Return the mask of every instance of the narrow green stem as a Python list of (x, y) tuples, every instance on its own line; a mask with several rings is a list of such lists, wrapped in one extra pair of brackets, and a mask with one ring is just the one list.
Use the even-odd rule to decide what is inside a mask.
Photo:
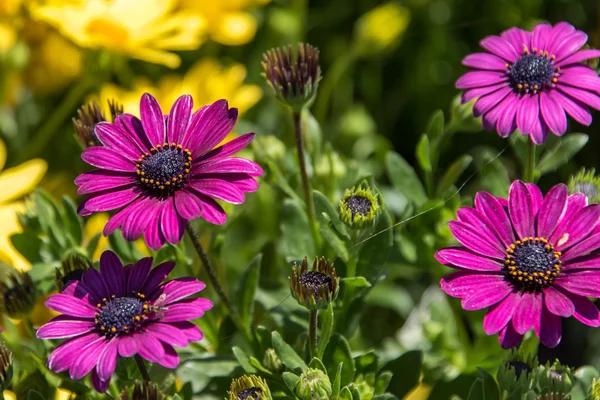
[(534, 182), (535, 160), (536, 145), (533, 141), (529, 140), (528, 147), (528, 154), (526, 168), (525, 168), (523, 180), (526, 182), (532, 183)]
[(309, 333), (310, 353), (311, 357), (318, 357), (318, 341), (317, 337), (318, 317), (318, 310), (310, 310), (309, 315)]
[(238, 319), (237, 314), (218, 279), (216, 272), (201, 244), (198, 233), (193, 228), (190, 221), (188, 221), (186, 226), (187, 232), (191, 239), (194, 247), (202, 262), (206, 270), (210, 280), (217, 294), (230, 313), (234, 321)]
[(89, 79), (84, 78), (70, 90), (63, 100), (50, 114), (48, 118), (44, 119), (39, 129), (32, 139), (20, 154), (17, 161), (19, 163), (38, 155), (48, 144), (56, 133), (61, 132), (60, 128), (77, 107), (81, 105), (82, 99), (91, 88), (92, 84)]
[(134, 357), (139, 370), (143, 379), (148, 382), (150, 381), (150, 376), (147, 369), (143, 359), (138, 353)]
[(320, 243), (316, 221), (314, 203), (306, 166), (304, 154), (302, 124), (302, 116), (301, 112), (293, 111), (292, 113), (294, 125), (295, 142), (296, 144), (300, 170), (302, 183), (304, 194), (310, 228), (314, 243), (317, 250), (320, 246)]

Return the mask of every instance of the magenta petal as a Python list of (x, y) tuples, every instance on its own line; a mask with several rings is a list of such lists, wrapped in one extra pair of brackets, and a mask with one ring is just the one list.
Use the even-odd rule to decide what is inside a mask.
[(486, 334), (491, 335), (495, 334), (502, 330), (509, 322), (512, 318), (515, 310), (520, 301), (520, 294), (516, 293), (510, 293), (504, 300), (490, 307), (489, 311), (484, 318), (483, 327)]
[(188, 131), (189, 142), (185, 144), (190, 150), (194, 158), (201, 156), (211, 150), (225, 138), (231, 131), (237, 120), (238, 112), (236, 108), (228, 109), (228, 104), (226, 100), (219, 100), (211, 105), (201, 113), (193, 115)]
[(600, 327), (600, 312), (595, 304), (590, 300), (586, 297), (576, 295), (569, 292), (568, 296), (574, 304), (575, 310), (572, 316), (586, 325), (593, 327)]
[(556, 249), (559, 251), (563, 251), (579, 242), (588, 236), (593, 231), (600, 221), (600, 205), (595, 204), (586, 207), (582, 209), (570, 218), (565, 224), (562, 229), (555, 231), (550, 240), (550, 242), (555, 244)]
[(100, 142), (110, 149), (112, 149), (121, 154), (130, 160), (137, 160), (145, 152), (143, 148), (140, 148), (136, 142), (132, 139), (127, 131), (121, 126), (107, 122), (100, 122), (95, 126), (94, 131)]
[(90, 291), (93, 295), (94, 298), (100, 300), (105, 298), (109, 298), (111, 294), (109, 292), (104, 280), (101, 275), (97, 270), (92, 268), (85, 271), (82, 275), (81, 280)]
[(151, 197), (148, 197), (139, 199), (130, 207), (131, 209), (128, 215), (123, 222), (122, 229), (123, 237), (128, 241), (135, 241), (141, 236), (146, 229), (151, 219), (151, 215), (155, 212), (155, 208), (158, 206), (159, 200)]
[(164, 323), (169, 322), (187, 321), (201, 317), (205, 312), (213, 307), (213, 304), (210, 300), (202, 298), (197, 298), (193, 299), (189, 299), (180, 301), (174, 304), (169, 305), (168, 310), (164, 312), (164, 316), (160, 321)]
[(127, 288), (127, 293), (140, 293), (142, 288), (148, 277), (152, 266), (153, 258), (151, 257), (147, 257), (139, 260), (133, 265), (126, 268)]
[(441, 263), (448, 266), (453, 266), (470, 270), (479, 271), (493, 271), (497, 272), (501, 271), (503, 264), (497, 261), (477, 255), (466, 249), (458, 247), (459, 248), (448, 248), (440, 250), (435, 253), (435, 258)]
[(540, 207), (537, 222), (537, 236), (547, 238), (551, 236), (555, 229), (566, 208), (568, 196), (568, 189), (566, 185), (562, 184), (558, 184), (551, 188), (546, 195)]
[(152, 336), (159, 340), (174, 346), (183, 347), (187, 345), (188, 341), (186, 335), (172, 325), (164, 323), (154, 323), (147, 326), (146, 330), (147, 334)]
[(549, 24), (539, 24), (534, 27), (532, 34), (531, 45), (531, 50), (535, 52), (536, 50), (540, 51), (544, 51), (546, 47), (546, 43), (548, 36), (552, 29), (552, 26)]
[(508, 285), (504, 280), (503, 275), (487, 273), (476, 273), (469, 271), (458, 271), (445, 276), (440, 282), (441, 289), (450, 296), (464, 299), (474, 295), (483, 287), (491, 289), (497, 288), (499, 290)]
[(559, 274), (554, 283), (557, 286), (569, 292), (582, 296), (600, 298), (600, 273), (596, 270), (592, 270), (588, 271), (581, 271)]
[(85, 200), (85, 210), (93, 212), (107, 211), (122, 207), (128, 204), (140, 196), (140, 194), (138, 189), (134, 186), (130, 186), (122, 189), (94, 195)]
[(558, 316), (553, 314), (549, 311), (543, 307), (541, 318), (541, 322), (535, 333), (539, 337), (542, 344), (547, 347), (556, 347), (559, 343), (562, 337), (562, 333), (561, 318)]
[(497, 107), (502, 107), (496, 124), (496, 129), (498, 133), (501, 137), (508, 137), (516, 128), (516, 113), (520, 106), (520, 100), (518, 96), (514, 93), (510, 93)]
[[(570, 260), (564, 264), (561, 271), (567, 272), (571, 272), (577, 270), (600, 269), (600, 255), (595, 253), (582, 257), (578, 257), (574, 260)], [(570, 258), (564, 255), (560, 259)], [(599, 234), (595, 234), (595, 236)], [(569, 254), (569, 252), (566, 253)]]
[(554, 25), (552, 29), (549, 33), (546, 45), (546, 50), (551, 54), (555, 54), (555, 49), (561, 44), (565, 37), (569, 36), (575, 32), (575, 28), (571, 25), (565, 22), (561, 22)]
[(568, 65), (580, 63), (582, 61), (594, 58), (600, 58), (600, 50), (592, 49), (586, 49), (577, 52), (554, 64), (559, 67), (563, 67)]
[(133, 115), (125, 113), (116, 117), (115, 124), (123, 128), (130, 135), (130, 139), (137, 144), (137, 146), (141, 149), (143, 153), (149, 152), (150, 150), (155, 144), (151, 144), (145, 132), (140, 119)]
[(164, 205), (167, 202), (163, 202), (158, 204), (157, 208), (154, 211), (149, 219), (149, 222), (144, 233), (144, 238), (146, 243), (150, 249), (155, 250), (159, 250), (166, 241), (161, 231), (160, 226), (160, 219)]
[(551, 131), (559, 136), (565, 133), (567, 128), (567, 123), (565, 111), (553, 97), (552, 95), (542, 91), (539, 93), (540, 101), (540, 111), (545, 122)]
[(595, 93), (585, 90), (573, 87), (566, 85), (560, 85), (560, 80), (556, 87), (557, 89), (572, 99), (576, 100), (585, 104), (597, 110), (600, 110), (600, 97)]
[[(135, 210), (135, 203), (131, 203), (126, 206), (111, 216), (105, 226), (103, 230), (103, 236), (107, 237), (110, 235), (120, 227), (121, 227), (124, 222), (131, 212), (133, 210)], [(80, 212), (79, 215), (83, 215)]]
[(69, 338), (87, 333), (95, 329), (94, 321), (90, 319), (82, 320), (76, 319), (66, 316), (58, 316), (38, 329), (35, 335), (40, 339), (60, 339)]
[(543, 305), (543, 301), (541, 293), (522, 293), (521, 300), (514, 313), (512, 321), (514, 327), (517, 333), (524, 334), (529, 330), (533, 328), (535, 329), (539, 329), (540, 322)]
[(208, 160), (203, 164), (199, 165), (193, 169), (193, 174), (220, 173), (245, 173), (251, 176), (260, 176), (264, 173), (261, 167), (256, 163), (250, 160), (239, 158), (223, 158), (225, 159)]
[(186, 220), (179, 215), (176, 210), (173, 197), (164, 204), (161, 220), (161, 229), (166, 241), (172, 244), (176, 244), (180, 242), (185, 231), (186, 224)]
[(466, 90), (462, 93), (461, 98), (461, 103), (466, 103), (470, 101), (475, 98), (477, 98), (496, 91), (500, 89), (508, 86), (508, 82), (503, 82), (498, 84), (483, 87), (479, 87)]
[(75, 180), (75, 184), (79, 186), (77, 194), (82, 195), (112, 189), (122, 188), (126, 186), (130, 186), (138, 182), (138, 179), (136, 175), (129, 173), (123, 173), (104, 170), (95, 170), (79, 175)]
[(181, 144), (182, 141), (189, 124), (193, 107), (193, 98), (189, 95), (184, 95), (179, 97), (172, 107), (169, 114), (167, 130), (167, 142), (172, 143)]
[(486, 113), (503, 100), (512, 90), (508, 87), (505, 87), (496, 91), (481, 97), (475, 102), (473, 109), (473, 114), (476, 118)]
[(108, 381), (111, 377), (115, 370), (117, 362), (117, 354), (118, 350), (119, 338), (113, 338), (105, 344), (103, 351), (100, 354), (97, 362), (96, 371), (101, 381)]
[(552, 243), (556, 244), (563, 236), (567, 227), (567, 223), (569, 223), (575, 214), (576, 214), (587, 205), (587, 198), (584, 194), (580, 193), (576, 193), (569, 196), (567, 200), (567, 205), (561, 217), (557, 226), (551, 236), (546, 238)]
[(74, 362), (79, 353), (79, 350), (100, 338), (96, 332), (90, 332), (90, 333), (70, 340), (57, 347), (51, 354), (48, 359), (48, 368), (54, 372), (59, 373), (69, 369)]
[(125, 158), (125, 157), (116, 151), (102, 146), (94, 146), (84, 150), (81, 157), (86, 163), (99, 168), (112, 171), (129, 172), (136, 173), (136, 167), (134, 162)]
[(504, 72), (488, 71), (470, 71), (461, 76), (457, 81), (455, 85), (456, 89), (468, 89), (486, 86), (495, 85), (502, 82), (507, 82), (507, 77)]
[(94, 368), (98, 359), (106, 344), (107, 340), (103, 337), (100, 337), (79, 350), (76, 360), (69, 369), (71, 379), (76, 380), (82, 379), (86, 375)]
[(164, 281), (171, 272), (175, 266), (175, 262), (165, 262), (153, 268), (149, 274), (148, 277), (144, 283), (143, 288), (139, 291), (149, 297), (152, 292)]
[(543, 201), (543, 195), (541, 191), (537, 185), (532, 183), (524, 183), (529, 193), (531, 199), (532, 205), (532, 214), (537, 215)]
[(475, 207), (482, 212), (482, 214), (486, 216), (505, 247), (506, 247), (515, 242), (512, 225), (504, 208), (496, 198), (487, 192), (478, 192), (475, 198)]
[(561, 69), (560, 84), (564, 84), (590, 91), (594, 91), (598, 93), (600, 89), (600, 79), (595, 70), (587, 66), (581, 65), (575, 65)]
[(192, 193), (184, 189), (185, 190), (180, 190), (175, 193), (175, 204), (178, 214), (183, 218), (187, 220), (194, 220), (202, 216), (202, 202)]
[(481, 285), (474, 294), (462, 299), (462, 305), (463, 309), (471, 311), (485, 308), (493, 305), (505, 299), (512, 291), (512, 287), (504, 282), (500, 284), (497, 282), (490, 282), (489, 286)]
[(138, 352), (138, 348), (136, 339), (132, 336), (126, 335), (128, 336), (120, 336), (118, 344), (118, 352), (120, 356), (125, 357), (131, 357)]
[(522, 342), (523, 336), (515, 331), (513, 325), (509, 323), (499, 333), (498, 339), (500, 344), (503, 349), (509, 349), (518, 346)]
[(108, 380), (104, 381), (100, 380), (97, 373), (96, 369), (92, 369), (92, 383), (95, 390), (100, 393), (105, 393), (107, 390), (110, 384), (110, 377)]
[(483, 234), (482, 228), (478, 229), (460, 221), (450, 221), (448, 225), (450, 230), (456, 239), (463, 245), (472, 251), (479, 254), (498, 259), (504, 259), (505, 255), (498, 238), (494, 241), (492, 237)]
[(163, 342), (164, 355), (163, 358), (158, 361), (159, 364), (166, 368), (170, 368), (172, 369), (177, 367), (179, 363), (179, 356), (175, 350), (172, 346), (168, 344)]
[(100, 262), (100, 272), (108, 288), (110, 294), (120, 298), (125, 295), (126, 285), (125, 275), (123, 266), (120, 260), (114, 252), (110, 251), (106, 251), (101, 255)]
[(154, 304), (168, 305), (178, 301), (201, 291), (206, 287), (205, 283), (194, 278), (189, 277), (175, 279), (168, 282), (160, 289), (161, 293), (166, 297), (164, 301), (157, 302)]
[(515, 181), (511, 186), (509, 190), (508, 201), (508, 208), (511, 221), (518, 236), (521, 239), (535, 235), (534, 230), (534, 217), (532, 207), (532, 199), (528, 190), (524, 183), (520, 181)]
[(535, 95), (529, 95), (525, 94), (521, 100), (521, 103), (516, 115), (516, 124), (521, 133), (528, 135), (534, 131), (536, 124), (539, 124), (539, 96)]
[(222, 207), (213, 199), (200, 193), (197, 193), (198, 198), (202, 201), (202, 218), (208, 222), (217, 225), (223, 225), (226, 221), (226, 214)]
[[(600, 233), (596, 233), (591, 235), (565, 251), (561, 257), (562, 262), (566, 262), (580, 256), (585, 255), (593, 251), (600, 249)], [(600, 263), (600, 258), (595, 258), (595, 260), (591, 262), (589, 261), (586, 263), (593, 265)], [(569, 263), (568, 263), (562, 268), (565, 270), (570, 270), (575, 268)]]
[(561, 317), (570, 317), (573, 313), (575, 309), (572, 301), (565, 295), (561, 292), (557, 290), (552, 287), (547, 287), (544, 291), (544, 302), (546, 307), (551, 313)]
[(140, 102), (140, 114), (144, 130), (152, 146), (161, 145), (165, 142), (166, 137), (165, 132), (165, 122), (162, 110), (156, 99), (148, 93), (144, 93)]
[(94, 318), (96, 312), (98, 312), (98, 309), (87, 302), (78, 298), (62, 294), (53, 294), (45, 302), (46, 307), (58, 312), (75, 317), (88, 318)]
[(518, 53), (526, 49), (531, 50), (531, 33), (515, 27), (513, 27), (501, 33), (500, 38), (507, 40)]
[(188, 321), (180, 321), (176, 322), (169, 323), (174, 326), (185, 334), (187, 338), (188, 342), (194, 342), (199, 341), (203, 339), (203, 334), (199, 327)]
[(203, 179), (201, 180), (193, 180), (189, 182), (189, 186), (195, 190), (207, 196), (220, 200), (234, 204), (241, 204), (246, 200), (243, 192), (233, 184), (223, 180), (217, 179)]
[(486, 53), (474, 53), (465, 57), (462, 62), (463, 65), (477, 69), (487, 70), (506, 71), (506, 62), (499, 57), (492, 54)]
[(211, 159), (214, 160), (227, 157), (236, 153), (245, 148), (255, 137), (255, 133), (247, 133), (224, 144), (216, 148), (201, 156), (193, 162)]
[(585, 33), (580, 31), (576, 31), (571, 35), (567, 37), (554, 49), (553, 53), (556, 57), (557, 62), (571, 55), (581, 48), (587, 41), (588, 37)]
[(519, 57), (518, 51), (523, 49), (515, 49), (508, 41), (497, 36), (489, 36), (480, 41), (481, 47), (490, 52), (498, 56), (511, 63), (515, 62)]
[(159, 362), (164, 356), (164, 349), (160, 341), (153, 336), (146, 334), (140, 334), (136, 336), (138, 348), (138, 354), (147, 360), (151, 362)]

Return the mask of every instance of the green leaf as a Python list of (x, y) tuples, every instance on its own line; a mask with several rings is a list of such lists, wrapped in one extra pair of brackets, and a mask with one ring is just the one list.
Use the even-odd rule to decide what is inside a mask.
[(480, 168), (479, 172), (479, 176), (482, 189), (487, 191), (496, 196), (501, 196), (506, 197), (511, 182), (506, 168), (498, 156), (498, 154), (488, 148), (477, 148), (474, 152), (478, 167)]
[(86, 250), (87, 256), (91, 258), (94, 254), (98, 246), (100, 240), (102, 236), (102, 233), (97, 233), (99, 234), (94, 235), (89, 241), (86, 246)]
[(257, 371), (250, 363), (250, 361), (248, 355), (240, 348), (236, 346), (235, 345), (232, 349), (232, 350), (241, 367), (243, 368), (245, 372), (250, 373), (256, 373)]
[(399, 399), (395, 396), (391, 394), (387, 393), (384, 394), (376, 395), (371, 399), (374, 400), (397, 400)]
[(544, 151), (538, 164), (537, 165), (537, 169), (540, 173), (540, 175), (553, 171), (570, 161), (574, 155), (582, 149), (588, 141), (589, 137), (587, 135), (580, 133), (572, 133), (563, 137), (559, 138), (558, 142), (552, 147)]
[[(12, 244), (19, 253), (32, 264), (40, 263), (44, 262), (40, 255), (40, 251), (44, 245), (42, 240), (35, 235), (25, 232), (11, 235), (10, 238)], [(54, 273), (52, 270), (52, 276)]]
[(72, 238), (72, 246), (79, 246), (83, 239), (83, 220), (77, 213), (77, 207), (75, 203), (67, 196), (63, 196), (62, 198), (64, 214), (63, 212), (63, 221), (65, 229), (69, 234), (70, 238)]
[(337, 367), (335, 377), (332, 383), (332, 396), (336, 396), (340, 393), (341, 383), (341, 376), (343, 368), (343, 363), (339, 363)]
[(350, 287), (370, 287), (372, 286), (370, 282), (364, 277), (362, 276), (357, 276), (359, 277), (343, 278), (340, 280), (346, 285)]
[(344, 387), (341, 391), (339, 395), (338, 400), (353, 400), (352, 393), (348, 387)]
[(327, 197), (322, 193), (316, 190), (313, 190), (313, 198), (316, 212), (317, 216), (322, 216), (320, 215), (325, 214), (329, 216), (329, 221), (336, 231), (340, 234), (347, 239), (349, 234), (345, 225), (339, 218), (339, 213), (336, 207), (330, 203)]
[(325, 373), (327, 373), (327, 371), (324, 365), (320, 359), (315, 357), (313, 357), (308, 366), (313, 369), (318, 369)]
[(180, 396), (178, 394), (174, 394), (173, 396), (173, 400), (182, 400)]
[(432, 115), (428, 123), (426, 131), (429, 141), (432, 144), (431, 149), (433, 152), (433, 154), (436, 154), (438, 149), (439, 143), (444, 133), (444, 114), (442, 110), (436, 110)]
[(472, 384), (467, 400), (484, 400), (483, 397), (483, 382), (481, 378), (477, 378), (473, 384)]
[(62, 222), (61, 214), (58, 206), (53, 198), (47, 193), (38, 189), (36, 192), (34, 203), (35, 201), (36, 210), (43, 232), (47, 234), (49, 238), (61, 248), (67, 247), (66, 238), (61, 228)]
[(352, 387), (351, 391), (353, 400), (360, 400), (361, 398), (360, 393), (357, 387)]
[(379, 233), (362, 244), (359, 255), (357, 266), (357, 274), (371, 278), (375, 277), (382, 270), (388, 259), (389, 255), (394, 243), (393, 238), (392, 219), (387, 211), (384, 209), (373, 231)]
[(330, 225), (330, 219), (329, 215), (322, 213), (319, 219), (322, 237), (323, 236), (327, 242), (333, 249), (338, 257), (340, 257), (344, 262), (348, 262), (350, 255), (345, 243), (338, 235)]
[(321, 329), (319, 338), (317, 354), (320, 359), (323, 355), (323, 354), (331, 336), (333, 329), (334, 323), (334, 319), (333, 304), (330, 302), (326, 310), (320, 312), (322, 319)]
[(410, 201), (419, 207), (427, 201), (427, 196), (424, 188), (420, 180), (415, 171), (407, 161), (398, 154), (392, 151), (391, 151), (386, 154), (385, 163), (387, 172), (394, 188), (405, 196)]
[(306, 363), (303, 360), (293, 349), (292, 347), (285, 342), (281, 336), (277, 331), (272, 331), (272, 341), (273, 347), (284, 365), (289, 369), (296, 372), (300, 372), (304, 371), (307, 367)]
[(463, 173), (468, 167), (471, 163), (473, 159), (471, 155), (465, 154), (456, 159), (448, 168), (441, 178), (438, 185), (437, 190), (437, 195), (441, 196), (454, 185)]
[(253, 259), (242, 275), (238, 287), (237, 305), (240, 315), (241, 320), (245, 327), (250, 328), (251, 323), (254, 312), (254, 305), (255, 295), (258, 285), (260, 275), (262, 256), (262, 254), (258, 254)]
[(44, 397), (38, 392), (34, 390), (29, 390), (27, 396), (27, 400), (44, 400)]
[(307, 235), (306, 232), (310, 232), (309, 222), (306, 212), (297, 200), (287, 199), (283, 203), (281, 209), (281, 220), (280, 225), (281, 233), (281, 237), (279, 241), (279, 252), (285, 255), (287, 261), (297, 260), (315, 254), (315, 246), (311, 235)]
[(388, 390), (393, 393), (399, 398), (403, 398), (408, 393), (419, 383), (423, 358), (423, 355), (421, 351), (408, 351), (396, 359), (387, 363), (384, 368), (391, 371), (395, 377), (402, 377), (402, 379), (393, 379), (390, 383)]
[(391, 371), (382, 371), (378, 376), (375, 383), (374, 389), (374, 393), (375, 395), (379, 394), (382, 394), (387, 390), (388, 386), (392, 379), (393, 375)]
[(379, 368), (378, 363), (378, 359), (377, 355), (374, 350), (368, 352), (354, 358), (357, 372), (362, 374), (375, 373)]
[(327, 367), (328, 375), (333, 377), (337, 371), (337, 366), (343, 362), (341, 374), (340, 383), (342, 387), (352, 382), (356, 371), (354, 361), (351, 355), (351, 351), (348, 343), (344, 337), (336, 333), (330, 339), (323, 356), (322, 360)]
[(416, 157), (420, 167), (426, 174), (430, 174), (432, 170), (432, 165), (430, 153), (430, 145), (429, 140), (426, 134), (423, 134), (420, 139), (417, 145), (416, 150)]
[(117, 230), (112, 234), (108, 236), (109, 243), (113, 251), (125, 262), (135, 262), (136, 260), (132, 247), (131, 243), (126, 241), (123, 236), (121, 231)]
[(284, 382), (288, 388), (292, 393), (295, 393), (295, 389), (300, 379), (298, 376), (292, 373), (288, 372), (283, 372), (282, 377)]
[(482, 383), (482, 388), (483, 400), (500, 400), (500, 396), (498, 386), (495, 380), (489, 372), (482, 368), (477, 367), (480, 374)]
[(250, 365), (262, 372), (269, 375), (271, 374), (271, 371), (270, 371), (263, 366), (260, 361), (253, 356), (250, 356), (249, 359)]

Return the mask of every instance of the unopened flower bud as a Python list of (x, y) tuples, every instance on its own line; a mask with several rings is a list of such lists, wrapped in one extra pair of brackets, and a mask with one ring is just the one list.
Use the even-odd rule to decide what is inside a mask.
[(279, 373), (283, 370), (283, 366), (282, 362), (276, 352), (273, 348), (269, 348), (266, 352), (263, 359), (263, 363), (266, 368), (270, 371), (275, 373)]
[(0, 347), (0, 392), (7, 388), (12, 378), (13, 373), (12, 360), (12, 354), (8, 350), (4, 343)]
[(332, 386), (329, 378), (322, 370), (318, 369), (309, 368), (304, 372), (302, 373), (296, 386), (295, 393), (298, 398), (302, 400), (315, 400), (328, 399), (332, 392)]
[(311, 271), (308, 270), (308, 262), (305, 256), (300, 266), (294, 263), (292, 275), (290, 279), (292, 296), (297, 300), (299, 304), (310, 310), (325, 308), (337, 298), (339, 286), (339, 279), (334, 268), (333, 263), (328, 262), (324, 257), (319, 258), (315, 257)]
[(233, 380), (229, 392), (229, 400), (272, 400), (271, 394), (265, 380), (255, 375), (246, 375)]
[(68, 283), (72, 281), (79, 281), (84, 271), (93, 267), (92, 262), (84, 256), (77, 254), (72, 254), (62, 261), (61, 268), (56, 268), (55, 278), (57, 289), (61, 292)]
[(588, 203), (593, 204), (600, 203), (600, 178), (595, 175), (595, 170), (594, 168), (587, 170), (583, 168), (575, 175), (570, 177), (568, 185), (569, 191), (570, 194), (579, 193), (585, 194), (588, 200)]
[(75, 129), (77, 138), (81, 145), (84, 149), (93, 146), (99, 146), (101, 144), (95, 134), (94, 130), (96, 125), (100, 122), (105, 122), (105, 121), (113, 122), (117, 116), (123, 113), (123, 107), (113, 100), (108, 100), (108, 106), (111, 117), (110, 121), (103, 114), (98, 104), (94, 101), (81, 107), (78, 111), (78, 118), (73, 118), (73, 122)]
[(122, 391), (119, 397), (119, 400), (163, 400), (166, 398), (164, 394), (160, 392), (158, 388), (150, 382), (136, 382), (131, 392), (126, 388)]
[(575, 382), (574, 373), (570, 367), (562, 365), (559, 361), (556, 361), (552, 364), (548, 364), (538, 367), (537, 372), (537, 384), (544, 392), (561, 394), (562, 393), (566, 394), (570, 392)]
[(369, 187), (358, 186), (346, 190), (339, 204), (340, 218), (347, 226), (353, 229), (361, 229), (373, 227), (377, 222), (378, 218), (382, 211), (381, 202), (378, 195), (374, 194)]
[(12, 318), (19, 318), (30, 313), (35, 303), (37, 296), (35, 286), (31, 277), (27, 272), (12, 272), (9, 277), (8, 282), (0, 282), (0, 303), (5, 314)]

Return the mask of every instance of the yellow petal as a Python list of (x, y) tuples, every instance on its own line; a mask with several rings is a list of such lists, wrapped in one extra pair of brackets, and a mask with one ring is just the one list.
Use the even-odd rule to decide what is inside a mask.
[(66, 389), (61, 388), (57, 388), (55, 396), (55, 400), (68, 400), (75, 399), (77, 398), (76, 394)]
[(3, 393), (5, 399), (8, 400), (17, 400), (16, 395), (14, 392), (8, 390), (4, 390)]
[(41, 159), (35, 159), (26, 162), (16, 167), (5, 170), (0, 175), (0, 188), (3, 188), (0, 192), (0, 204), (15, 200), (32, 191), (41, 180), (47, 169), (47, 162)]
[(4, 142), (5, 141), (0, 140), (0, 171), (4, 168), (6, 160), (7, 154), (6, 146)]
[(239, 108), (241, 115), (251, 108), (261, 99), (263, 95), (263, 91), (261, 87), (257, 85), (242, 85), (233, 95), (231, 102), (232, 106)]
[(256, 32), (257, 26), (256, 21), (251, 14), (244, 12), (231, 12), (233, 13), (224, 14), (219, 21), (213, 24), (212, 29), (212, 38), (216, 41), (222, 44), (236, 46), (246, 44), (252, 40)]
[(141, 60), (163, 65), (173, 69), (179, 67), (181, 60), (179, 56), (173, 53), (168, 52), (164, 51), (151, 49), (147, 48), (131, 48), (128, 52), (132, 57)]
[(109, 244), (108, 239), (102, 235), (104, 227), (108, 221), (109, 217), (107, 213), (97, 213), (90, 216), (85, 224), (84, 229), (84, 245), (87, 245), (91, 239), (98, 234), (101, 235), (95, 252), (92, 256), (92, 259), (96, 260), (99, 259), (103, 251), (107, 249)]
[(38, 327), (43, 325), (51, 319), (59, 314), (59, 313), (48, 308), (44, 304), (46, 300), (51, 294), (55, 294), (56, 292), (48, 294), (39, 296), (36, 300), (34, 307), (31, 313), (31, 318), (33, 325)]
[(12, 203), (1, 207), (0, 208), (0, 221), (3, 221), (0, 225), (0, 250), (2, 253), (1, 257), (8, 260), (6, 263), (19, 270), (29, 270), (31, 265), (12, 245), (10, 238), (11, 235), (22, 232), (22, 229), (17, 218), (17, 214), (25, 211), (25, 206), (21, 203)]

